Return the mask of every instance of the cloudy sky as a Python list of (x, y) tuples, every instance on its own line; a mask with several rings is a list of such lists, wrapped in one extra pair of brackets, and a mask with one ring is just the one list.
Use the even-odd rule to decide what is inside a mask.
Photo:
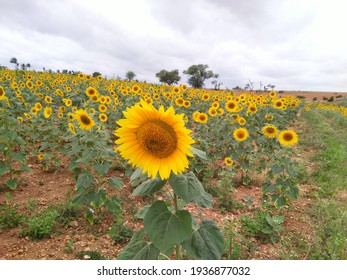
[(186, 76), (181, 72), (193, 64), (208, 64), (211, 70), (219, 74), (224, 87), (244, 86), (250, 80), (254, 82), (254, 88), (258, 89), (261, 84), (276, 84), (276, 89), (293, 90), (347, 91), (347, 4), (345, 0), (125, 0), (121, 1), (111, 0), (0, 0), (0, 64), (13, 69), (9, 61), (11, 57), (16, 57), (19, 63), (30, 63), (35, 70), (50, 69), (55, 70), (60, 69), (77, 70), (87, 73), (99, 72), (110, 77), (119, 75), (123, 78), (128, 70), (135, 71), (138, 80), (150, 82), (159, 82), (154, 75), (162, 69), (170, 70), (178, 69), (182, 77), (181, 82), (186, 82)]

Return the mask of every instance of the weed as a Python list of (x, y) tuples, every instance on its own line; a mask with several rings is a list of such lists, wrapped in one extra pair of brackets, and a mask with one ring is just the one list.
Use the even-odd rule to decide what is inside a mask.
[(71, 239), (67, 241), (65, 245), (64, 250), (67, 254), (69, 254), (73, 253), (74, 249), (73, 243), (74, 245), (74, 241), (75, 240)]
[(249, 215), (245, 215), (241, 217), (241, 223), (243, 232), (248, 236), (252, 236), (256, 238), (260, 241), (264, 243), (270, 242), (274, 243), (278, 241), (279, 232), (283, 230), (281, 225), (284, 220), (284, 216), (271, 216), (267, 213), (263, 211), (257, 211), (253, 218)]
[(7, 192), (5, 195), (6, 195), (6, 203), (2, 205), (0, 205), (0, 231), (3, 229), (8, 229), (16, 227), (20, 224), (23, 219), (23, 216), (18, 214), (18, 205), (14, 204), (11, 197), (10, 193)]
[(55, 221), (56, 219), (59, 215), (58, 211), (53, 208), (48, 208), (46, 209), (41, 211), (37, 213), (32, 214), (27, 220), (24, 225), (21, 231), (21, 236), (29, 236), (31, 239), (36, 240), (42, 239), (50, 236), (51, 235), (55, 225)]

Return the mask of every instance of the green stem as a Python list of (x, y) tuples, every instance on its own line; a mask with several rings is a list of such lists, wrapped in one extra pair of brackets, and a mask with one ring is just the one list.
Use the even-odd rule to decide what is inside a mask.
[[(175, 245), (176, 257), (177, 260), (181, 260), (181, 246), (179, 243)], [(174, 199), (175, 213), (177, 213), (179, 209), (178, 208), (178, 199), (176, 193), (174, 193)]]

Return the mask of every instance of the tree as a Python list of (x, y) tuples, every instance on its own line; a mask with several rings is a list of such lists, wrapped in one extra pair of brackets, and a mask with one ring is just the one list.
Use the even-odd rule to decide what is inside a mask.
[(92, 75), (94, 77), (101, 76), (103, 75), (99, 72), (94, 72)]
[(215, 91), (216, 90), (219, 90), (221, 85), (224, 83), (217, 80), (219, 78), (219, 74), (215, 74), (214, 77), (216, 79), (211, 82), (214, 86)]
[(210, 67), (209, 66), (205, 64), (200, 64), (196, 65), (191, 65), (188, 69), (183, 71), (183, 74), (188, 75), (188, 84), (195, 88), (202, 88), (204, 85), (204, 81), (213, 77), (217, 78), (219, 74), (215, 74), (210, 70), (205, 70)]
[(17, 60), (17, 58), (13, 57), (10, 59), (10, 63), (14, 64), (16, 69), (18, 69), (19, 64)]
[(125, 78), (129, 81), (133, 80), (136, 75), (133, 71), (128, 71), (125, 76), (127, 77)]
[(163, 83), (167, 83), (169, 85), (175, 84), (179, 82), (181, 78), (179, 75), (179, 70), (175, 69), (176, 70), (169, 71), (162, 69), (162, 70), (157, 73), (156, 72), (156, 77), (160, 79), (158, 80)]
[(27, 69), (30, 69), (31, 68), (31, 64), (29, 63), (27, 63), (26, 66)]
[(26, 70), (26, 66), (23, 62), (21, 65), (21, 69), (24, 70)]

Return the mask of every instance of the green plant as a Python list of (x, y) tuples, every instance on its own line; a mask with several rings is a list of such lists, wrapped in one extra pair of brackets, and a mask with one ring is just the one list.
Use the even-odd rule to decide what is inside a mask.
[(242, 229), (245, 235), (252, 236), (256, 238), (260, 241), (264, 243), (270, 242), (274, 243), (278, 241), (279, 234), (283, 229), (281, 225), (284, 220), (284, 216), (271, 216), (267, 213), (263, 211), (256, 211), (253, 218), (249, 215), (245, 215), (241, 217), (241, 223)]
[(76, 205), (71, 202), (71, 201), (68, 200), (60, 204), (55, 205), (54, 207), (56, 210), (58, 214), (57, 219), (57, 221), (65, 226), (69, 226), (67, 225), (72, 221), (78, 219), (81, 215), (82, 217), (82, 207)]
[[(79, 259), (83, 259), (100, 260), (107, 260), (107, 258), (103, 257), (99, 251), (81, 251), (77, 253), (76, 256)], [(86, 257), (87, 255), (87, 259)]]
[(22, 215), (18, 214), (18, 205), (14, 204), (11, 197), (10, 193), (6, 192), (5, 197), (6, 195), (6, 200), (5, 204), (1, 205), (0, 206), (0, 231), (3, 229), (7, 229), (16, 227), (20, 224), (23, 219)]
[(37, 200), (31, 198), (31, 199), (28, 200), (27, 204), (27, 208), (29, 212), (31, 212), (37, 208), (38, 204), (37, 205)]
[(60, 215), (57, 210), (53, 208), (48, 208), (36, 213), (32, 214), (25, 222), (21, 231), (21, 236), (29, 236), (31, 239), (36, 240), (42, 239), (50, 236), (54, 230), (56, 218)]
[(222, 231), (225, 238), (224, 250), (223, 257), (225, 259), (246, 259), (250, 258), (253, 254), (255, 249), (255, 245), (242, 235), (238, 231), (237, 227), (237, 223), (235, 220), (233, 221), (228, 220), (223, 223), (222, 227)]
[(73, 253), (74, 249), (73, 243), (74, 245), (74, 241), (75, 240), (71, 239), (67, 241), (65, 245), (64, 250), (67, 254), (69, 254)]

